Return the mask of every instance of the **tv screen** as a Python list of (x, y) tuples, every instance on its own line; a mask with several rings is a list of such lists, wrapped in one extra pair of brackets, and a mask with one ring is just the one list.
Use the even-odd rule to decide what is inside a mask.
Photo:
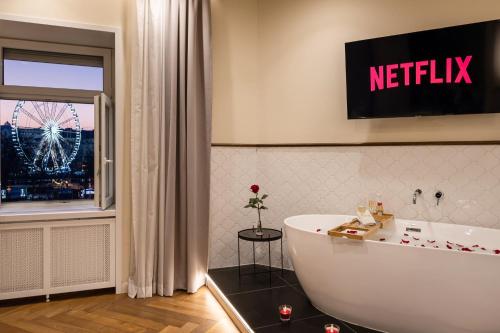
[(372, 39), (345, 43), (348, 119), (399, 117), (494, 113), (500, 112), (500, 20), (491, 21)]

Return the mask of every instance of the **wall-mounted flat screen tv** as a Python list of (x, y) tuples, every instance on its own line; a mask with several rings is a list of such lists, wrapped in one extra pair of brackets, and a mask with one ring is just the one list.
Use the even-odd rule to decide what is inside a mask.
[(500, 112), (500, 20), (483, 22), (352, 42), (345, 43), (348, 119), (450, 115), (496, 113)]

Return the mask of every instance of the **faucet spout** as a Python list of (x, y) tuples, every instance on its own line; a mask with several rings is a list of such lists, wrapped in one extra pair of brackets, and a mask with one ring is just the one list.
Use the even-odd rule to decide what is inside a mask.
[(418, 188), (418, 189), (415, 190), (413, 194), (413, 204), (416, 204), (417, 200), (417, 195), (421, 195), (422, 194), (422, 190)]

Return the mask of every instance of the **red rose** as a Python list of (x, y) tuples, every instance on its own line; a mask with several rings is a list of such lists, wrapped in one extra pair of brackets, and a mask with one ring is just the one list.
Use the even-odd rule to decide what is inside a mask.
[(259, 191), (259, 186), (255, 184), (251, 186), (250, 189), (253, 193), (258, 193)]

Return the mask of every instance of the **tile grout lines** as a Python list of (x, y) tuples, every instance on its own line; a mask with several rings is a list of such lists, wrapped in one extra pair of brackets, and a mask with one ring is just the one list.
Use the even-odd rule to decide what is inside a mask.
[[(293, 284), (283, 277), (279, 272), (281, 269), (276, 267), (272, 267), (279, 270), (271, 273), (272, 274), (276, 273), (275, 276), (286, 284), (283, 286), (279, 286), (266, 288), (262, 288), (253, 290), (231, 293), (228, 293), (227, 296), (240, 295), (245, 294), (249, 294), (254, 292), (258, 292), (270, 289), (276, 289), (288, 287), (292, 288), (296, 292), (300, 293), (302, 295), (307, 297), (307, 295), (296, 287), (301, 285), (299, 283)], [(299, 319), (295, 319), (294, 322), (297, 322), (309, 319), (316, 318), (323, 316), (330, 316), (318, 310), (322, 314), (307, 317)], [(345, 325), (350, 331), (354, 333), (358, 333), (358, 331), (351, 327), (349, 323), (339, 319), (337, 319)], [(281, 324), (279, 323), (273, 324), (260, 326), (256, 327), (252, 327), (252, 329), (256, 330), (269, 327), (278, 326)], [(218, 269), (213, 269), (215, 270), (224, 271), (237, 270), (239, 267), (226, 267)], [(256, 273), (261, 274), (269, 273), (265, 271), (261, 271)], [(260, 266), (264, 267), (264, 265), (257, 264), (256, 267)], [(289, 271), (291, 270), (285, 269), (283, 271)], [(251, 264), (244, 266), (253, 266)]]
[[(231, 293), (229, 293), (225, 296), (230, 296), (246, 294), (263, 291), (265, 290), (274, 289), (287, 288), (291, 286), (285, 285), (281, 286), (278, 286), (266, 288), (262, 288), (258, 289), (244, 291)], [(295, 288), (292, 289), (296, 290)]]
[[(298, 319), (294, 319), (293, 322), (297, 322), (310, 319), (322, 317), (327, 315), (324, 314), (322, 313), (320, 314), (303, 318)], [(252, 328), (256, 330), (264, 328), (278, 326), (282, 325), (282, 323), (274, 323), (276, 324), (272, 324), (260, 326), (254, 328)]]
[[(307, 297), (304, 292), (301, 291), (296, 289), (296, 286), (298, 286), (301, 284), (293, 284), (293, 285), (290, 283), (285, 279), (282, 276), (278, 275), (278, 279), (279, 278), (285, 282), (288, 286), (293, 288), (293, 289)], [(358, 332), (352, 328), (352, 327), (348, 325), (348, 323), (342, 320), (338, 319), (340, 321), (349, 329), (353, 332), (356, 333)], [(303, 318), (295, 321), (297, 321), (313, 318), (321, 316), (326, 316), (328, 315), (320, 311), (321, 313), (321, 315), (314, 316), (309, 318)], [(273, 325), (268, 325), (271, 326)]]
[[(298, 286), (301, 284), (292, 284), (284, 278), (283, 278), (281, 274), (277, 274), (278, 278), (285, 282), (288, 286), (294, 289), (294, 290), (307, 297), (307, 295), (303, 292), (297, 289), (296, 286)], [(338, 319), (340, 321), (349, 329), (353, 332), (356, 333), (357, 333), (357, 331), (351, 327), (348, 323), (342, 320)], [(307, 318), (302, 318), (294, 321), (299, 321), (307, 319), (315, 318), (321, 316), (326, 316), (328, 315), (320, 311), (321, 313), (321, 315), (314, 316)], [(273, 325), (267, 325), (270, 326), (275, 326)]]

